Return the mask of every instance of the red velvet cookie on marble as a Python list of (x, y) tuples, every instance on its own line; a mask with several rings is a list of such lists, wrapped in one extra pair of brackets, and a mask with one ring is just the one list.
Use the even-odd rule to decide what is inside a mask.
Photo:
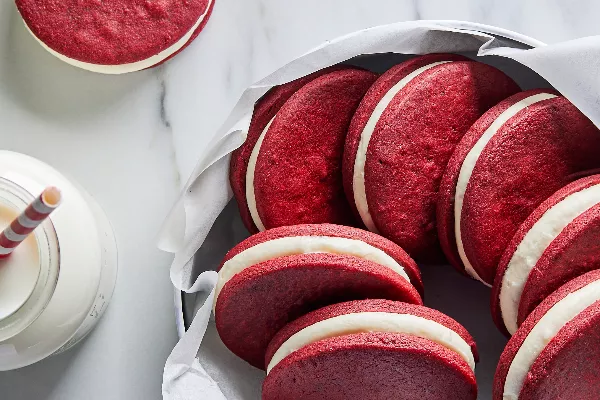
[(446, 256), (456, 268), (489, 285), (493, 282), (500, 259), (522, 222), (545, 200), (560, 188), (600, 166), (600, 132), (589, 119), (565, 98), (550, 90), (533, 90), (517, 94), (492, 108), (478, 120), (460, 142), (449, 162), (441, 184), (437, 210), (439, 237)]
[(254, 366), (265, 369), (264, 356), (269, 341), (285, 324), (317, 308), (342, 301), (373, 298), (391, 299), (422, 305), (421, 295), (422, 285), (417, 265), (400, 248), (385, 239), (358, 229), (331, 225), (301, 225), (273, 229), (253, 236), (233, 248), (226, 256), (220, 269), (215, 298), (216, 326), (222, 340), (231, 351)]
[(437, 238), (435, 207), (440, 180), (455, 146), (472, 124), (487, 110), (505, 98), (519, 91), (519, 87), (504, 73), (491, 66), (451, 54), (432, 54), (415, 58), (391, 68), (376, 81), (364, 97), (350, 125), (345, 148), (343, 170), (346, 195), (354, 210), (369, 230), (380, 233), (400, 245), (418, 261), (439, 261), (442, 257)]
[(493, 400), (549, 400), (564, 399), (597, 400), (600, 392), (600, 297), (600, 269), (587, 273), (565, 284), (546, 299), (532, 312), (511, 338), (501, 356), (494, 379)]
[(576, 181), (563, 188), (541, 204), (523, 223), (513, 238), (501, 259), (494, 283), (492, 298), (492, 312), (497, 326), (506, 334), (513, 334), (530, 313), (548, 296), (566, 282), (584, 273), (594, 269), (600, 269), (600, 175), (594, 175)]
[[(245, 197), (237, 196), (238, 203), (246, 204), (253, 223), (260, 231), (274, 227), (306, 223), (331, 223), (352, 225), (356, 223), (344, 195), (341, 168), (344, 143), (350, 120), (364, 94), (376, 78), (376, 74), (360, 69), (347, 67), (338, 69), (317, 77), (299, 88), (281, 107), (264, 128), (254, 144), (247, 163), (238, 163), (238, 167), (246, 167)], [(239, 187), (240, 172), (233, 172), (237, 177)]]
[(343, 67), (331, 67), (316, 72), (283, 85), (274, 87), (270, 90), (256, 103), (246, 139), (242, 146), (231, 153), (229, 180), (236, 199), (242, 220), (244, 224), (251, 234), (260, 232), (254, 223), (247, 201), (246, 196), (247, 169), (252, 152), (256, 144), (267, 125), (289, 98), (299, 89), (316, 78), (329, 72), (332, 72)]
[(263, 400), (287, 399), (319, 400), (324, 399), (339, 400), (351, 398), (377, 400), (401, 398), (431, 400), (475, 399), (478, 395), (474, 371), (477, 354), (475, 343), (467, 331), (457, 322), (437, 311), (421, 306), (385, 300), (363, 300), (331, 305), (308, 314), (287, 325), (272, 340), (266, 353), (267, 375), (263, 385)]
[(167, 60), (179, 52), (195, 39), (206, 24), (212, 11), (215, 0), (191, 0), (187, 1), (163, 0), (16, 0), (17, 7), (26, 25), (35, 38), (51, 53), (63, 61), (78, 67), (100, 73), (117, 74), (136, 71), (155, 66)]

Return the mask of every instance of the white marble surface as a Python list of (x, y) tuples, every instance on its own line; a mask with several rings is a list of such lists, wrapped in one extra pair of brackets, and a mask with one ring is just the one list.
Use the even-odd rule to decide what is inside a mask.
[(53, 165), (82, 183), (105, 209), (115, 229), (119, 248), (120, 273), (114, 299), (103, 321), (87, 340), (72, 351), (20, 370), (0, 374), (0, 399), (90, 399), (159, 399), (163, 363), (176, 341), (168, 267), (171, 257), (154, 249), (154, 238), (162, 220), (193, 167), (207, 140), (220, 124), (245, 87), (283, 63), (325, 40), (359, 29), (380, 24), (413, 19), (460, 19), (494, 25), (524, 33), (546, 42), (554, 42), (600, 33), (595, 17), (600, 14), (600, 3), (593, 0), (570, 2), (555, 0), (462, 0), (452, 1), (347, 0), (261, 1), (217, 0), (213, 16), (203, 33), (186, 51), (163, 67), (125, 76), (102, 76), (79, 70), (58, 61), (44, 51), (25, 31), (10, 0), (0, 2), (0, 147), (30, 154)]

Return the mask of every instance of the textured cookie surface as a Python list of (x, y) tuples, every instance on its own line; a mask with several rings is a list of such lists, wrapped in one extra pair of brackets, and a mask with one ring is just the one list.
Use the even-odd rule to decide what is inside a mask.
[(600, 300), (580, 314), (577, 318), (566, 325), (544, 350), (531, 368), (523, 387), (520, 398), (524, 400), (538, 400), (569, 399), (592, 400), (598, 399), (600, 392), (600, 340)]
[(270, 90), (256, 103), (246, 139), (243, 145), (231, 153), (230, 172), (230, 183), (236, 199), (242, 220), (247, 228), (251, 233), (255, 233), (259, 230), (254, 223), (247, 203), (246, 194), (246, 175), (249, 161), (253, 150), (261, 134), (269, 122), (276, 114), (283, 105), (296, 91), (309, 82), (317, 77), (342, 67), (333, 67), (321, 70), (283, 85), (274, 87)]
[(356, 163), (356, 159), (363, 131), (384, 96), (394, 88), (400, 81), (416, 71), (431, 64), (446, 61), (468, 61), (467, 57), (451, 54), (431, 54), (412, 58), (395, 66), (379, 77), (369, 89), (362, 100), (351, 122), (345, 144), (343, 163), (343, 180), (345, 192), (354, 213), (358, 221), (361, 221), (361, 216), (357, 208), (354, 190), (354, 172)]
[[(597, 345), (600, 335), (600, 301), (595, 301), (562, 326), (553, 338), (543, 337), (543, 342), (537, 344), (541, 350), (524, 377), (518, 400), (585, 399), (596, 399), (600, 389), (600, 352)], [(569, 295), (590, 285), (600, 281), (600, 271), (595, 270), (571, 280), (549, 296), (530, 314), (510, 340), (500, 358), (494, 379), (493, 392), (493, 400), (502, 400), (511, 366), (523, 344), (543, 317)]]
[[(524, 283), (518, 306), (518, 326), (522, 323), (533, 310), (549, 295), (570, 280), (591, 270), (600, 268), (600, 183), (600, 176), (594, 175), (576, 181), (562, 188), (541, 204), (525, 221), (514, 236), (501, 259), (497, 274), (494, 282), (492, 298), (492, 311), (496, 324), (504, 331), (500, 298), (506, 273), (509, 268), (519, 269), (531, 268)], [(548, 243), (544, 242), (546, 237), (552, 240)]]
[(256, 212), (264, 228), (269, 229), (273, 227), (306, 223), (332, 223), (350, 225), (356, 224), (343, 191), (341, 164), (344, 144), (349, 123), (361, 99), (376, 77), (372, 72), (355, 69), (342, 69), (316, 78), (293, 94), (278, 112), (264, 136), (257, 157), (253, 175)]
[[(457, 238), (457, 243), (462, 243), (465, 255), (473, 269), (484, 282), (492, 284), (501, 256), (521, 224), (535, 208), (555, 192), (587, 171), (596, 169), (600, 164), (600, 159), (597, 155), (600, 150), (600, 131), (574, 106), (565, 98), (559, 96), (539, 101), (523, 109), (503, 124), (489, 140), (478, 156), (467, 183), (462, 202), (460, 225), (461, 238)], [(482, 134), (474, 132), (475, 137)]]
[(204, 19), (194, 31), (188, 43), (195, 38), (207, 22), (214, 0), (192, 0), (188, 1), (174, 0), (99, 0), (17, 0), (16, 4), (26, 24), (36, 37), (53, 50), (69, 58), (93, 64), (112, 65), (132, 63), (149, 58), (174, 45), (192, 29), (202, 16)]
[[(486, 110), (519, 90), (518, 86), (502, 72), (490, 66), (452, 55), (427, 55), (394, 67), (384, 74), (369, 91), (354, 117), (349, 131), (344, 158), (345, 187), (348, 194), (368, 228), (377, 231), (400, 245), (418, 261), (435, 261), (440, 259), (435, 219), (435, 208), (440, 179), (455, 146), (468, 129)], [(387, 95), (408, 77), (412, 77), (389, 102), (379, 114)], [(364, 217), (366, 207), (372, 221), (371, 225)], [(364, 175), (363, 189), (355, 180)], [(433, 65), (441, 60), (455, 61)], [(432, 66), (422, 71), (423, 65)]]
[(434, 400), (477, 399), (477, 388), (473, 372), (466, 363), (455, 353), (434, 342), (419, 337), (401, 334), (373, 332), (356, 334), (322, 340), (300, 349), (286, 358), (269, 373), (263, 384), (263, 400), (297, 399), (310, 400), (346, 400), (352, 398), (370, 400), (407, 399), (429, 399)]
[(465, 267), (462, 262), (457, 248), (455, 230), (455, 196), (461, 168), (468, 154), (490, 126), (511, 106), (531, 96), (542, 93), (559, 94), (556, 92), (545, 89), (541, 90), (529, 90), (518, 93), (504, 100), (489, 110), (474, 123), (457, 145), (448, 163), (440, 184), (436, 213), (439, 238), (441, 246), (447, 259), (459, 272), (466, 274)]

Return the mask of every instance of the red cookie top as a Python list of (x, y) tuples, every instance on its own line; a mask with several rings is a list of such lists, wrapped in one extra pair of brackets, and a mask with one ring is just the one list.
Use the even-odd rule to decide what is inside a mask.
[(378, 400), (397, 399), (401, 392), (401, 398), (427, 400), (475, 400), (477, 396), (477, 385), (473, 372), (466, 362), (456, 353), (432, 341), (415, 336), (396, 333), (373, 332), (354, 334), (321, 340), (304, 347), (288, 356), (273, 368), (264, 380), (262, 394), (264, 400), (320, 400), (324, 399), (333, 400), (361, 399)]
[[(174, 45), (193, 29), (189, 42), (196, 37), (208, 19), (214, 0), (191, 0), (187, 1), (165, 0), (16, 0), (16, 4), (26, 24), (36, 37), (51, 49), (69, 58), (92, 64), (111, 65), (127, 64), (144, 60), (156, 55)], [(193, 28), (202, 17), (203, 19), (199, 26)]]
[[(545, 250), (529, 274), (521, 297), (517, 322), (519, 326), (535, 308), (547, 297), (561, 286), (572, 279), (589, 271), (600, 268), (600, 198), (598, 203), (577, 217), (564, 228)], [(502, 318), (502, 314), (500, 306), (500, 291), (504, 275), (514, 254), (526, 235), (548, 210), (573, 194), (595, 185), (600, 185), (600, 175), (594, 175), (576, 181), (559, 190), (540, 205), (522, 224), (507, 248), (500, 262), (494, 283), (492, 297), (492, 313), (496, 324), (500, 330), (507, 334)]]
[[(487, 283), (492, 283), (502, 254), (521, 224), (537, 206), (584, 171), (592, 170), (600, 166), (600, 132), (589, 119), (565, 98), (560, 96), (537, 102), (523, 109), (503, 124), (487, 143), (477, 159), (464, 193), (461, 222), (462, 242), (467, 257), (478, 275)], [(481, 135), (476, 130), (469, 135)]]
[(343, 191), (341, 167), (343, 148), (348, 126), (355, 110), (364, 94), (377, 77), (374, 73), (358, 69), (349, 68), (328, 73), (313, 80), (294, 93), (278, 112), (266, 133), (259, 150), (254, 171), (254, 191), (257, 212), (265, 228), (306, 223), (337, 223), (351, 226), (355, 223)]
[[(600, 349), (598, 345), (600, 336), (600, 302), (596, 302), (562, 327), (558, 333), (544, 348), (530, 368), (522, 388), (519, 400), (549, 400), (558, 398), (591, 400), (597, 398), (596, 394), (600, 389), (600, 382), (597, 378), (600, 371)], [(502, 400), (507, 376), (512, 362), (523, 343), (534, 327), (551, 308), (568, 295), (593, 282), (600, 280), (600, 270), (595, 270), (573, 279), (561, 287), (542, 302), (526, 319), (509, 341), (500, 358), (494, 379), (493, 392), (493, 400)]]
[(306, 313), (327, 305), (345, 301), (373, 298), (382, 298), (418, 304), (422, 304), (421, 297), (415, 288), (404, 278), (389, 268), (373, 262), (349, 256), (320, 253), (314, 253), (282, 257), (259, 263), (245, 269), (235, 275), (225, 284), (218, 297), (215, 310), (216, 327), (223, 342), (231, 351), (257, 368), (265, 369), (264, 360), (265, 352), (270, 341), (283, 326)]
[(306, 236), (315, 236), (338, 237), (359, 240), (379, 249), (383, 251), (395, 260), (403, 267), (411, 282), (422, 296), (424, 291), (423, 284), (418, 266), (403, 249), (394, 243), (376, 234), (359, 229), (345, 226), (330, 224), (306, 224), (302, 225), (285, 226), (271, 229), (254, 235), (238, 244), (227, 253), (218, 269), (220, 270), (224, 263), (238, 254), (249, 248), (268, 241), (285, 237)]
[(381, 312), (401, 314), (408, 314), (432, 320), (456, 332), (471, 347), (475, 360), (478, 361), (478, 354), (476, 344), (472, 337), (465, 328), (453, 319), (438, 311), (424, 306), (379, 299), (370, 299), (334, 304), (317, 310), (303, 316), (295, 320), (280, 330), (270, 343), (265, 356), (265, 363), (267, 366), (276, 351), (280, 348), (282, 344), (295, 334), (305, 328), (318, 322), (338, 316), (348, 314), (366, 312)]
[(381, 76), (365, 96), (352, 121), (347, 138), (344, 160), (344, 182), (349, 201), (357, 213), (356, 190), (353, 181), (356, 157), (364, 158), (364, 153), (357, 152), (363, 131), (370, 130), (368, 122), (371, 118), (377, 118), (376, 107), (397, 89), (391, 89), (403, 79), (423, 67), (440, 61), (453, 60), (421, 71), (394, 95), (375, 123), (366, 151), (364, 166), (364, 188), (369, 212), (376, 230), (401, 246), (417, 260), (436, 261), (441, 258), (437, 238), (435, 218), (435, 207), (440, 179), (455, 146), (468, 129), (486, 110), (519, 90), (518, 86), (502, 72), (488, 65), (468, 60), (463, 57), (449, 54), (436, 54), (419, 57), (394, 67)]
[(307, 83), (319, 76), (338, 69), (343, 69), (340, 67), (331, 67), (316, 72), (283, 85), (274, 87), (270, 90), (256, 103), (246, 139), (242, 146), (231, 153), (230, 170), (230, 183), (236, 199), (243, 223), (251, 234), (259, 231), (254, 223), (248, 207), (246, 196), (246, 174), (249, 161), (252, 152), (261, 134), (269, 122), (276, 114), (286, 101), (299, 89)]

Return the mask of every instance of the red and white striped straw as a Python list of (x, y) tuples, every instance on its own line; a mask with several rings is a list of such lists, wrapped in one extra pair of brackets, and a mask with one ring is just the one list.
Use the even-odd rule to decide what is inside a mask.
[(60, 204), (62, 196), (60, 190), (55, 187), (48, 187), (15, 219), (0, 234), (0, 258), (8, 257), (19, 244), (28, 237), (28, 235), (46, 219)]

